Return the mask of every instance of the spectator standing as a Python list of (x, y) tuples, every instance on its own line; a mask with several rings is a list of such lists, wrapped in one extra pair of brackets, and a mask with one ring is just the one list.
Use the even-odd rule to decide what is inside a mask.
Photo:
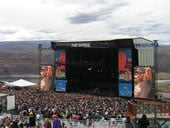
[(51, 123), (48, 118), (45, 118), (44, 123), (44, 128), (52, 128)]
[(30, 112), (29, 115), (29, 124), (30, 128), (35, 128), (36, 124), (36, 121), (35, 116), (33, 112)]
[(53, 121), (53, 127), (51, 128), (62, 128), (61, 122), (57, 115), (58, 114), (54, 114), (52, 115)]
[(130, 116), (127, 116), (126, 119), (125, 124), (125, 128), (132, 128), (132, 124), (130, 118)]
[(146, 115), (144, 113), (138, 123), (139, 128), (147, 128), (149, 125), (149, 120), (148, 120)]

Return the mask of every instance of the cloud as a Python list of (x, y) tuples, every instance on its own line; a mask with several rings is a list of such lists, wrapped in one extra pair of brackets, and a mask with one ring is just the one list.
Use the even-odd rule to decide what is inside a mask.
[(70, 19), (70, 23), (75, 24), (87, 23), (94, 22), (100, 19), (100, 15), (98, 14), (85, 14), (81, 13), (73, 17), (68, 18)]
[(0, 40), (47, 40), (79, 40), (92, 40), (109, 39), (130, 36), (142, 36), (149, 39), (157, 39), (164, 42), (168, 42), (170, 39), (170, 13), (169, 6), (170, 2), (166, 0), (145, 0), (141, 1), (131, 0), (87, 0), (83, 1), (77, 0), (30, 0), (28, 1), (18, 0), (11, 2), (10, 0), (6, 0), (0, 4), (1, 11), (0, 12), (1, 17), (0, 22)]
[(38, 32), (46, 34), (50, 34), (55, 33), (55, 30), (46, 28), (41, 28), (43, 29), (39, 29)]
[(94, 4), (96, 5), (91, 4), (93, 5), (88, 4), (87, 9), (83, 10), (80, 11), (82, 12), (76, 12), (78, 13), (73, 16), (69, 17), (68, 20), (69, 20), (71, 24), (81, 24), (94, 22), (107, 19), (107, 18), (111, 17), (112, 14), (122, 7), (127, 5), (126, 1), (116, 2), (115, 3), (109, 2), (107, 0), (107, 2), (103, 0), (103, 2), (101, 3), (96, 4), (98, 5)]
[(9, 29), (4, 29), (0, 28), (0, 34), (13, 34), (17, 32), (17, 30)]

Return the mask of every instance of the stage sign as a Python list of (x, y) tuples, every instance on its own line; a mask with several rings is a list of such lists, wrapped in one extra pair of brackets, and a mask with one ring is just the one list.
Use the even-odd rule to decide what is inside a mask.
[(56, 80), (55, 87), (55, 91), (61, 92), (65, 92), (66, 90), (66, 80)]
[(129, 48), (120, 48), (119, 50), (118, 57), (118, 61), (119, 77), (119, 89), (118, 93), (119, 91), (119, 96), (126, 97), (132, 97), (132, 50)]
[(151, 91), (153, 83), (152, 71), (151, 67), (135, 67), (134, 70), (135, 74), (134, 72), (134, 97), (139, 98), (149, 98), (153, 97), (151, 95)]
[(40, 90), (48, 91), (52, 89), (53, 75), (53, 69), (51, 65), (41, 65), (40, 68)]
[(58, 51), (57, 49), (55, 53), (56, 57), (55, 65), (56, 67), (56, 76), (57, 80), (59, 78), (65, 78), (65, 74), (66, 60), (66, 53), (65, 49), (58, 49)]

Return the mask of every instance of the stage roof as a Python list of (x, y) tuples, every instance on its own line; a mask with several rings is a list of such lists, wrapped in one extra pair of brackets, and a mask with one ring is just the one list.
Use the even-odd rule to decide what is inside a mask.
[(153, 47), (153, 41), (146, 39), (142, 37), (138, 37), (136, 38), (124, 38), (108, 40), (87, 40), (79, 41), (81, 40), (73, 41), (52, 41), (51, 44), (52, 49), (61, 48), (74, 48), (78, 47), (87, 48), (116, 48), (125, 47), (138, 48), (136, 49), (143, 47)]

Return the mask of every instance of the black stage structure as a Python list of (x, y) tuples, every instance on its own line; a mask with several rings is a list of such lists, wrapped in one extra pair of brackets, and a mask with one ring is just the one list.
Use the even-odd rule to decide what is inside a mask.
[[(152, 68), (152, 74), (154, 71), (154, 50), (155, 46), (153, 41), (148, 40), (144, 38), (129, 38), (127, 39), (104, 40), (100, 41), (78, 41), (64, 42), (52, 41), (51, 46), (55, 53), (54, 65), (55, 91), (62, 92), (75, 92), (90, 91), (94, 93), (100, 93), (106, 95), (120, 96), (127, 97), (134, 97), (134, 86), (135, 82), (134, 79), (136, 71), (136, 67), (142, 67), (144, 72), (144, 68), (148, 66)], [(152, 86), (151, 91), (155, 91), (155, 86)]]

